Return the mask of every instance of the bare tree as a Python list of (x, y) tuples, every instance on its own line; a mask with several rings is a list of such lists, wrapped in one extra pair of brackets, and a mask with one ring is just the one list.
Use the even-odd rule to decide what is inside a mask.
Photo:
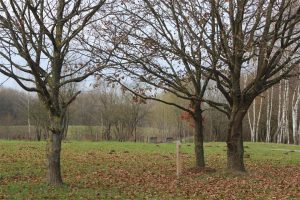
[(140, 123), (144, 120), (146, 116), (149, 112), (150, 106), (148, 106), (146, 101), (139, 101), (137, 97), (134, 95), (130, 93), (129, 94), (123, 93), (121, 97), (123, 101), (122, 102), (124, 108), (122, 116), (126, 117), (123, 119), (125, 122), (129, 138), (127, 138), (127, 139), (131, 138), (135, 143), (137, 140), (137, 128)]
[[(171, 105), (189, 113), (192, 117), (195, 123), (194, 137), (196, 161), (196, 167), (201, 168), (205, 167), (203, 143), (203, 119), (202, 115), (203, 111), (202, 104), (204, 94), (210, 80), (210, 75), (203, 76), (203, 70), (207, 65), (214, 66), (215, 60), (209, 57), (207, 51), (201, 47), (206, 33), (204, 32), (207, 22), (207, 12), (204, 4), (200, 1), (186, 1), (180, 0), (164, 1), (145, 0), (141, 1), (122, 1), (122, 5), (118, 8), (119, 13), (112, 22), (109, 30), (115, 30), (115, 34), (111, 37), (119, 43), (117, 52), (114, 56), (114, 60), (120, 67), (113, 76), (107, 78), (111, 81), (116, 81), (122, 85), (126, 90), (130, 91), (141, 98), (159, 101), (168, 105)], [(164, 91), (173, 94), (179, 98), (184, 99), (190, 102), (189, 107), (170, 101), (165, 101), (156, 97), (157, 91)], [(137, 84), (132, 86), (132, 82)], [(124, 73), (125, 77), (120, 76)]]
[(115, 89), (110, 89), (105, 86), (101, 88), (99, 88), (101, 89), (92, 95), (94, 102), (96, 102), (95, 108), (97, 109), (98, 113), (97, 118), (99, 118), (99, 122), (101, 123), (101, 127), (104, 128), (103, 133), (103, 139), (107, 140), (111, 140), (112, 138), (112, 132), (113, 126), (117, 126), (119, 120), (118, 119), (120, 115), (124, 115), (124, 113), (119, 113), (120, 106), (119, 98), (117, 94)]
[(83, 38), (93, 34), (85, 34), (91, 31), (91, 25), (97, 20), (99, 24), (106, 14), (109, 9), (105, 0), (95, 1), (84, 1), (78, 0), (74, 1), (56, 0), (14, 0), (8, 1), (0, 0), (0, 19), (0, 53), (1, 59), (0, 72), (16, 81), (24, 90), (37, 93), (49, 114), (49, 124), (48, 129), (50, 134), (47, 145), (48, 175), (49, 184), (58, 185), (62, 184), (60, 161), (61, 143), (63, 132), (63, 126), (66, 113), (68, 107), (75, 99), (80, 92), (73, 94), (67, 98), (62, 98), (62, 88), (69, 84), (82, 81), (104, 67), (107, 61), (98, 59), (96, 65), (92, 60), (87, 51), (81, 48), (81, 42)]
[[(300, 8), (296, 0), (279, 1), (275, 0), (267, 1), (261, 0), (257, 1), (243, 0), (210, 0), (206, 7), (211, 10), (211, 29), (212, 39), (206, 47), (209, 53), (217, 57), (219, 62), (222, 63), (221, 67), (213, 69), (214, 75), (213, 79), (216, 81), (218, 88), (223, 94), (227, 101), (227, 106), (230, 108), (228, 112), (230, 120), (227, 137), (227, 148), (228, 168), (237, 171), (245, 171), (243, 159), (244, 153), (242, 123), (249, 107), (253, 101), (257, 96), (283, 79), (293, 75), (293, 71), (300, 61), (299, 46), (300, 48), (300, 32), (299, 28), (300, 20)], [(251, 79), (243, 89), (241, 86), (241, 75), (244, 73), (251, 73)], [(204, 40), (203, 44), (208, 44)]]

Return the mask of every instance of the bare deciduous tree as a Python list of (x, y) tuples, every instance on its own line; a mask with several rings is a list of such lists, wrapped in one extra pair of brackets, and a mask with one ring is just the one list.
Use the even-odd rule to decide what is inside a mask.
[[(155, 100), (178, 108), (189, 113), (192, 117), (195, 123), (195, 130), (194, 137), (196, 161), (196, 167), (201, 168), (205, 166), (204, 158), (203, 139), (203, 119), (202, 115), (203, 111), (202, 104), (204, 94), (210, 80), (210, 75), (203, 76), (203, 68), (215, 65), (215, 61), (204, 48), (201, 48), (203, 41), (207, 38), (205, 30), (208, 21), (206, 8), (203, 2), (199, 1), (184, 1), (180, 0), (164, 1), (142, 0), (144, 1), (129, 1), (123, 2), (119, 9), (119, 13), (112, 22), (110, 30), (115, 30), (115, 34), (111, 37), (119, 43), (114, 59), (115, 63), (119, 64), (120, 68), (116, 70), (117, 75), (125, 73), (126, 78), (121, 76), (117, 77), (114, 75), (109, 80), (118, 82), (125, 88), (140, 97), (146, 99)], [(156, 90), (172, 93), (179, 98), (184, 99), (190, 102), (189, 107), (170, 101), (165, 101), (156, 97)], [(128, 83), (137, 83), (132, 88)]]
[[(300, 32), (299, 28), (300, 20), (300, 8), (297, 1), (293, 0), (281, 1), (274, 0), (268, 1), (260, 0), (256, 1), (242, 0), (210, 0), (206, 7), (211, 10), (211, 23), (212, 27), (210, 28), (212, 36), (211, 45), (206, 45), (208, 52), (217, 57), (219, 62), (222, 63), (222, 67), (215, 69), (213, 78), (216, 82), (219, 89), (227, 100), (227, 104), (230, 108), (228, 113), (230, 119), (227, 137), (227, 148), (228, 168), (237, 171), (245, 171), (243, 159), (244, 152), (243, 143), (243, 139), (242, 122), (250, 105), (257, 96), (283, 79), (293, 75), (294, 70), (300, 61), (299, 46), (300, 48)], [(251, 79), (244, 88), (241, 85), (241, 75), (246, 72), (252, 74)]]
[(12, 0), (10, 1), (0, 0), (0, 54), (1, 58), (0, 71), (3, 74), (13, 79), (25, 90), (32, 92), (37, 92), (39, 98), (45, 106), (49, 114), (49, 124), (48, 129), (50, 134), (47, 145), (48, 175), (49, 184), (58, 185), (62, 184), (60, 161), (61, 143), (63, 132), (63, 125), (68, 107), (75, 99), (80, 92), (73, 94), (67, 98), (62, 98), (62, 88), (67, 85), (76, 82), (80, 82), (93, 74), (98, 70), (105, 66), (106, 60), (97, 60), (97, 65), (90, 58), (88, 51), (84, 51), (81, 47), (81, 42), (83, 37), (89, 35), (90, 27), (97, 19), (99, 24), (109, 9), (105, 0), (95, 1), (85, 1), (77, 0), (73, 1), (57, 0)]

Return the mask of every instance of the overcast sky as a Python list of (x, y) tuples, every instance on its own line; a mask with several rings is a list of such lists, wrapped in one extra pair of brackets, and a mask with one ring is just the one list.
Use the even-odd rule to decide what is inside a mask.
[(7, 80), (7, 77), (3, 75), (0, 73), (0, 83), (1, 87), (7, 87), (16, 89), (21, 90), (20, 86), (12, 79), (11, 78)]
[[(0, 72), (0, 83), (1, 85), (4, 81), (6, 82), (2, 85), (0, 87), (5, 87), (14, 89), (22, 91), (25, 91), (11, 78), (7, 80), (7, 77), (3, 75)], [(79, 86), (79, 90), (83, 91), (87, 91), (95, 89), (93, 87), (94, 79), (91, 77), (81, 82)]]

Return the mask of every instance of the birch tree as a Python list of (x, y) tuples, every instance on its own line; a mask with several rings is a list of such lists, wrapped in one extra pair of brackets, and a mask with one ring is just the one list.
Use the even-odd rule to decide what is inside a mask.
[(289, 119), (288, 115), (289, 111), (289, 80), (285, 80), (285, 89), (284, 96), (283, 107), (282, 114), (283, 112), (282, 119), (283, 122), (281, 134), (284, 143), (285, 142), (290, 143), (290, 139), (289, 137), (290, 133), (289, 128)]
[(275, 135), (277, 143), (282, 143), (286, 142), (289, 143), (289, 119), (288, 115), (289, 103), (289, 81), (287, 80), (283, 80), (282, 82), (281, 80), (279, 87), (279, 91), (278, 95), (279, 95), (278, 99), (279, 99), (278, 107), (277, 126), (277, 130)]
[(274, 90), (272, 86), (270, 91), (269, 89), (267, 92), (267, 105), (266, 110), (267, 108), (266, 126), (266, 142), (271, 142), (271, 129), (272, 131), (271, 126), (272, 113), (273, 105), (273, 92)]
[(261, 115), (262, 110), (263, 98), (260, 98), (260, 102), (258, 112), (258, 116), (256, 113), (257, 108), (256, 104), (256, 100), (255, 98), (252, 104), (252, 121), (251, 118), (250, 113), (250, 109), (249, 109), (247, 114), (248, 118), (249, 125), (251, 134), (251, 141), (253, 142), (257, 142), (258, 140), (259, 130), (259, 126)]
[(300, 131), (298, 113), (299, 109), (300, 95), (300, 89), (299, 85), (297, 85), (294, 90), (292, 98), (292, 117), (292, 127), (293, 143), (296, 144), (300, 143), (300, 134), (299, 136)]
[(60, 160), (61, 152), (61, 144), (63, 133), (63, 126), (66, 113), (69, 106), (75, 99), (80, 92), (79, 91), (66, 98), (62, 98), (61, 92), (63, 87), (69, 84), (79, 82), (94, 74), (97, 71), (105, 66), (107, 62), (105, 59), (95, 61), (89, 56), (88, 52), (81, 48), (82, 37), (90, 35), (85, 33), (91, 30), (90, 26), (96, 19), (98, 24), (105, 16), (105, 12), (108, 8), (105, 0), (95, 1), (86, 1), (76, 0), (72, 1), (58, 0), (12, 0), (10, 1), (0, 0), (0, 61), (0, 72), (14, 80), (23, 89), (30, 92), (36, 92), (45, 106), (49, 116), (49, 121), (48, 130), (50, 134), (47, 143), (47, 152), (46, 150), (48, 173), (48, 182), (53, 185), (61, 185), (62, 181)]

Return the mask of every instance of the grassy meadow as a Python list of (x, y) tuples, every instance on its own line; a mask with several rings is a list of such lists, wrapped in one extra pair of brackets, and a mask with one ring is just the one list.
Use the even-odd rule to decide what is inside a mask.
[(255, 143), (245, 143), (245, 163), (248, 170), (246, 174), (233, 174), (225, 170), (226, 160), (226, 150), (225, 143), (205, 143), (207, 170), (201, 172), (193, 169), (194, 156), (193, 151), (193, 144), (182, 144), (183, 172), (179, 181), (176, 178), (175, 143), (163, 144), (131, 143), (127, 142), (87, 142), (69, 141), (63, 143), (62, 158), (62, 171), (65, 184), (61, 189), (46, 185), (45, 142), (9, 141), (0, 140), (0, 199), (300, 199), (300, 146), (275, 144)]

